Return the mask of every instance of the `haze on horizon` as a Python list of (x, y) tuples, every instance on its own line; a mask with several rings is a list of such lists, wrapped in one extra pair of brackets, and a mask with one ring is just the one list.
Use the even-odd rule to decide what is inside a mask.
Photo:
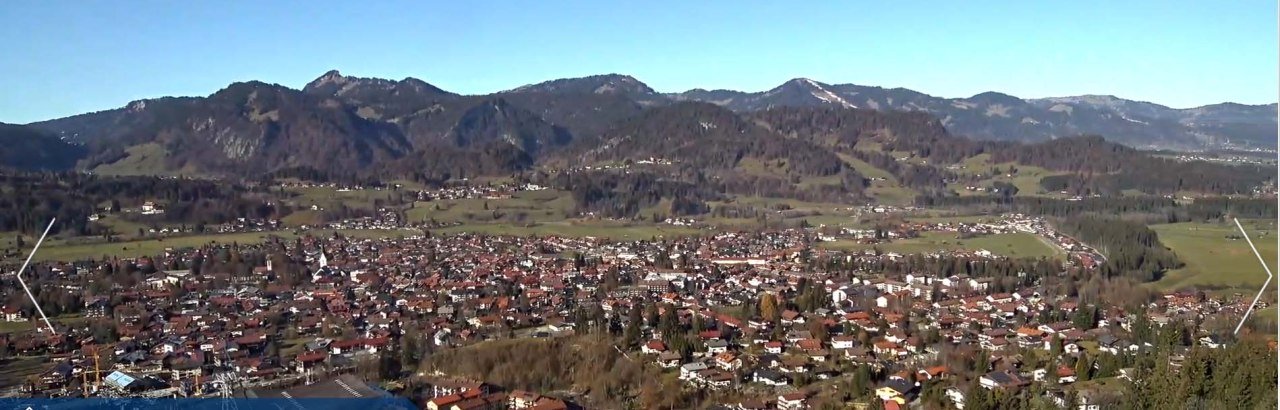
[(1023, 98), (1101, 94), (1183, 108), (1226, 102), (1264, 104), (1276, 102), (1279, 80), (1276, 2), (1253, 0), (1224, 4), (1150, 1), (1055, 4), (935, 4), (928, 8), (872, 2), (832, 2), (796, 9), (773, 3), (707, 2), (692, 4), (662, 1), (625, 6), (575, 0), (558, 9), (530, 9), (513, 3), (484, 5), (396, 2), (365, 4), (323, 1), (305, 4), (260, 4), (245, 1), (187, 4), (144, 1), (127, 8), (116, 4), (58, 1), (6, 5), (0, 16), (0, 36), (7, 51), (0, 73), (5, 93), (0, 99), (0, 122), (25, 123), (123, 106), (133, 100), (166, 96), (205, 96), (235, 81), (258, 80), (297, 88), (332, 68), (348, 75), (397, 79), (413, 76), (455, 93), (485, 94), (551, 79), (613, 73), (631, 75), (663, 93), (695, 88), (763, 91), (800, 76), (822, 82), (905, 88), (951, 99), (993, 90)]

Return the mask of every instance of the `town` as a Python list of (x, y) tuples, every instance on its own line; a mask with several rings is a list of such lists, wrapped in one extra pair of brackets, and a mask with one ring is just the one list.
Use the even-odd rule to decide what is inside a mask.
[[(7, 394), (67, 397), (303, 397), (317, 385), (362, 385), (350, 397), (384, 392), (409, 396), (416, 404), (429, 409), (572, 408), (583, 405), (575, 397), (499, 387), (475, 376), (421, 368), (431, 352), (481, 345), (492, 340), (572, 338), (595, 332), (618, 335), (617, 354), (673, 375), (688, 388), (737, 397), (722, 408), (814, 408), (830, 398), (831, 386), (844, 386), (852, 395), (834, 400), (858, 400), (886, 408), (904, 408), (925, 395), (940, 395), (960, 409), (973, 393), (960, 375), (985, 390), (1020, 391), (1035, 383), (1049, 386), (1036, 394), (1058, 405), (1104, 406), (1115, 401), (1116, 392), (1098, 387), (1068, 396), (1060, 386), (1095, 378), (1131, 378), (1120, 357), (1155, 348), (1164, 332), (1184, 332), (1168, 342), (1181, 352), (1195, 346), (1221, 347), (1226, 341), (1220, 325), (1240, 316), (1251, 302), (1240, 295), (1213, 297), (1202, 292), (1170, 292), (1145, 305), (1143, 312), (1127, 311), (1080, 292), (1061, 291), (1062, 275), (1095, 269), (1105, 256), (1038, 219), (1010, 213), (991, 223), (905, 222), (891, 229), (799, 228), (753, 232), (716, 232), (701, 236), (622, 242), (588, 238), (424, 234), (401, 238), (304, 237), (254, 244), (172, 249), (154, 257), (49, 263), (34, 268), (44, 312), (60, 318), (46, 327), (33, 306), (12, 293), (2, 309), (4, 322), (29, 323), (27, 330), (0, 335), (0, 348), (8, 357), (39, 358), (36, 372), (8, 387)], [(815, 246), (823, 242), (887, 243), (923, 232), (941, 232), (959, 237), (1024, 232), (1056, 246), (1066, 258), (1023, 263), (985, 250), (903, 254), (872, 249), (841, 251)], [(963, 266), (955, 272), (925, 270), (925, 266)], [(16, 282), (11, 270), (3, 280)]]

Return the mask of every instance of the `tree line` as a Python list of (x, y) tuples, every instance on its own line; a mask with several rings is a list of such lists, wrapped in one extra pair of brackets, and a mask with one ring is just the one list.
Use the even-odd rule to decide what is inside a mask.
[(1054, 217), (1065, 217), (1090, 214), (1122, 215), (1130, 219), (1138, 219), (1153, 223), (1167, 223), (1201, 221), (1221, 221), (1228, 217), (1245, 218), (1270, 218), (1276, 216), (1277, 206), (1275, 200), (1263, 198), (1237, 198), (1222, 196), (1197, 198), (1188, 204), (1169, 198), (1152, 196), (1110, 197), (1088, 197), (1072, 200), (1043, 197), (1009, 197), (1000, 195), (946, 196), (936, 195), (920, 195), (913, 202), (920, 207), (937, 207), (974, 212), (1015, 212)]
[(6, 192), (0, 199), (0, 231), (17, 231), (22, 233), (38, 235), (52, 217), (59, 220), (51, 233), (69, 232), (78, 235), (100, 234), (101, 229), (88, 222), (88, 216), (101, 211), (119, 212), (122, 207), (140, 205), (145, 201), (154, 200), (175, 208), (179, 215), (219, 222), (228, 221), (231, 215), (243, 216), (255, 209), (258, 202), (242, 200), (242, 195), (250, 191), (243, 185), (207, 180), (149, 177), (106, 177), (74, 172), (58, 173), (0, 173), (0, 192)]
[(1061, 231), (1093, 247), (1106, 256), (1106, 260), (1100, 267), (1100, 273), (1107, 277), (1120, 276), (1128, 276), (1142, 282), (1157, 281), (1165, 271), (1183, 266), (1183, 264), (1172, 251), (1162, 245), (1156, 233), (1142, 223), (1116, 218), (1088, 216), (1063, 218), (1056, 225)]

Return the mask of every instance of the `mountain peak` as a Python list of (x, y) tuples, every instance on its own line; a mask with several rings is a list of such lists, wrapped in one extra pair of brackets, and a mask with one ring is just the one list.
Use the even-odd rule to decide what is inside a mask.
[(633, 96), (650, 96), (657, 93), (646, 84), (629, 75), (612, 73), (610, 74), (594, 75), (583, 77), (558, 79), (519, 87), (508, 91), (513, 93), (536, 92), (567, 94), (574, 93), (611, 94)]
[(326, 72), (304, 86), (304, 90), (320, 88), (330, 84), (339, 85), (346, 83), (350, 78), (345, 76), (338, 70), (334, 69)]
[(1024, 104), (1025, 101), (1015, 96), (993, 91), (988, 91), (986, 92), (980, 93), (966, 99), (967, 100), (977, 102), (993, 104), (1016, 105)]
[(335, 69), (326, 72), (304, 86), (302, 90), (308, 93), (336, 96), (341, 88), (360, 79), (344, 75), (339, 71)]
[(811, 79), (804, 77), (798, 77), (790, 80), (785, 83), (784, 84), (812, 87), (823, 87), (820, 83)]
[(792, 79), (764, 93), (765, 97), (778, 96), (783, 101), (781, 105), (812, 106), (833, 105), (845, 108), (856, 108), (856, 106), (841, 96), (827, 85), (804, 77)]
[(398, 86), (405, 86), (420, 94), (441, 95), (453, 95), (453, 93), (444, 90), (418, 78), (411, 77), (407, 77), (395, 84)]
[(380, 78), (368, 78), (344, 75), (337, 70), (330, 70), (304, 86), (302, 90), (304, 93), (365, 101), (379, 100), (383, 94), (400, 94), (418, 97), (446, 96), (452, 94), (417, 78), (406, 76), (403, 80), (397, 81)]
[(615, 74), (610, 74), (599, 76), (600, 86), (593, 90), (593, 93), (600, 94), (616, 93), (632, 95), (649, 95), (656, 92), (644, 83), (629, 75)]
[(326, 72), (320, 77), (318, 79), (322, 80), (326, 80), (339, 79), (344, 77), (339, 70), (333, 69)]
[(828, 85), (805, 77), (797, 77), (789, 80), (771, 90), (771, 92), (786, 89), (796, 89), (808, 91), (813, 90), (823, 90), (827, 89)]

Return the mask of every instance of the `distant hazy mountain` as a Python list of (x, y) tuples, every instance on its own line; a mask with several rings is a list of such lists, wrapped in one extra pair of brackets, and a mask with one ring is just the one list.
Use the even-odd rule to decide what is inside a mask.
[(749, 93), (727, 90), (715, 90), (711, 91), (699, 89), (669, 95), (673, 100), (691, 100), (708, 102), (723, 106), (739, 112), (764, 110), (775, 107), (816, 107), (831, 106), (849, 108), (856, 108), (856, 105), (846, 100), (837, 92), (826, 85), (807, 79), (798, 77), (768, 91), (760, 93)]
[(889, 89), (851, 84), (830, 85), (802, 78), (789, 81), (769, 91), (753, 93), (724, 90), (709, 91), (699, 89), (668, 95), (675, 100), (692, 100), (710, 102), (741, 112), (755, 111), (780, 106), (803, 107), (839, 106), (889, 110), (923, 111), (938, 117), (952, 133), (981, 139), (1035, 141), (1085, 134), (1097, 134), (1134, 147), (1181, 149), (1275, 147), (1276, 104), (1253, 106), (1229, 103), (1179, 110), (1151, 103), (1127, 100), (1111, 96), (1083, 96), (1026, 100), (995, 92), (986, 92), (967, 98), (939, 98), (903, 88)]

